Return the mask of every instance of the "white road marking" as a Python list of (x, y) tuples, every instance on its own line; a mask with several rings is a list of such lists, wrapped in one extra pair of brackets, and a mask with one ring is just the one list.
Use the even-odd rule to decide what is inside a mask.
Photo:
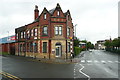
[(76, 75), (75, 72), (74, 75)]
[(98, 63), (98, 61), (96, 60), (93, 62)]
[(88, 63), (93, 61), (91, 61), (91, 60), (87, 60)]
[(90, 80), (90, 76), (89, 76), (83, 72), (81, 71), (85, 68), (84, 67), (82, 64), (78, 64), (83, 67), (78, 71), (87, 77), (88, 79), (89, 80)]
[(106, 62), (102, 60), (101, 62), (104, 63)]
[(112, 61), (108, 61), (110, 63), (114, 63)]
[(117, 63), (118, 63), (118, 61), (114, 61)]
[(75, 74), (75, 69), (74, 72)]
[(81, 62), (85, 62), (85, 60), (81, 60)]

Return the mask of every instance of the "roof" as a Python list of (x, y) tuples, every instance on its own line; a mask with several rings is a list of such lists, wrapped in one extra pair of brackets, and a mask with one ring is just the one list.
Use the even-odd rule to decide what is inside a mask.
[(48, 11), (50, 12), (48, 13), (52, 14), (53, 14), (53, 13), (55, 10), (55, 8), (52, 9)]
[(15, 35), (12, 35), (12, 36), (1, 38), (0, 39), (0, 43), (10, 43), (15, 42)]

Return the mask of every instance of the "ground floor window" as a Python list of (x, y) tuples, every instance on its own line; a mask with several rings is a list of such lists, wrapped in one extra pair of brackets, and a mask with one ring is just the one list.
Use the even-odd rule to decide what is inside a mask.
[(37, 43), (34, 43), (34, 51), (36, 54), (38, 50), (37, 46)]
[(43, 53), (47, 53), (47, 42), (43, 42)]
[(22, 44), (20, 44), (20, 52), (22, 52)]
[(29, 47), (30, 49), (29, 44), (29, 43), (27, 43), (27, 52), (29, 52)]
[(31, 41), (30, 46), (30, 52), (33, 52), (33, 43)]
[(23, 44), (23, 52), (26, 52), (26, 46), (27, 45)]
[(67, 47), (67, 51), (70, 52), (70, 42), (68, 42)]

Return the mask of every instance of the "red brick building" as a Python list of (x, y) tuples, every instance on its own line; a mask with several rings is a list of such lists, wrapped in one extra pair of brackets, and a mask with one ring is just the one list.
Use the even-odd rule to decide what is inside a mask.
[(15, 52), (15, 35), (11, 35), (13, 36), (5, 37), (0, 39), (0, 52), (4, 52), (2, 53), (6, 52), (5, 53), (13, 54), (14, 56)]
[(26, 56), (30, 57), (43, 58), (51, 59), (60, 58), (64, 59), (66, 58), (70, 58), (71, 54), (72, 52), (73, 54), (73, 25), (71, 15), (69, 10), (66, 12), (64, 14), (59, 4), (57, 4), (56, 8), (50, 9), (52, 10), (47, 10), (45, 7), (39, 16), (39, 13), (38, 6), (35, 6), (34, 15), (34, 21), (31, 23), (21, 27), (15, 29), (16, 39), (16, 55)]

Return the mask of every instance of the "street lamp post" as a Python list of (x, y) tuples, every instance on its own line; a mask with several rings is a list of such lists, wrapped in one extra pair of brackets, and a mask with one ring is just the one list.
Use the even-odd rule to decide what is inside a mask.
[[(72, 27), (74, 27), (73, 30), (74, 28), (73, 35), (73, 52), (74, 50), (74, 41), (76, 37), (76, 28), (77, 24), (74, 24), (76, 25)], [(74, 57), (75, 55), (74, 51), (72, 56)]]
[(75, 38), (76, 36), (76, 28), (77, 24), (76, 23), (74, 27), (75, 31)]

